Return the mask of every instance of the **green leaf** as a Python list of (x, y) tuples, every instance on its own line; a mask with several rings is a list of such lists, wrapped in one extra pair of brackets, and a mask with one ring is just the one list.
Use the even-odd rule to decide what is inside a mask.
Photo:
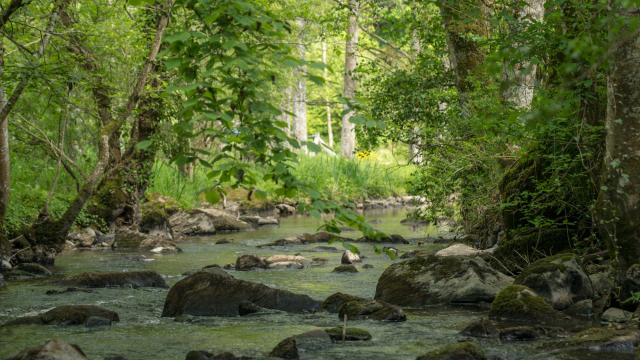
[(211, 204), (215, 204), (219, 202), (221, 198), (220, 192), (216, 189), (210, 189), (206, 191), (205, 192), (205, 199)]
[(151, 146), (153, 142), (150, 140), (145, 140), (138, 142), (135, 146), (137, 150), (146, 150)]

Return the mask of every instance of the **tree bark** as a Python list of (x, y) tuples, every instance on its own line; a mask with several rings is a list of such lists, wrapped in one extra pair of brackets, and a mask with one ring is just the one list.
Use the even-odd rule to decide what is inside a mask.
[[(0, 256), (8, 253), (10, 249), (10, 245), (6, 233), (5, 222), (7, 210), (9, 204), (10, 184), (10, 163), (9, 144), (8, 121), (4, 121), (0, 123)], [(3, 39), (0, 37), (0, 78), (4, 77), (4, 46)], [(0, 107), (3, 108), (6, 104), (4, 88), (0, 86)]]
[(617, 299), (624, 300), (629, 296), (630, 289), (625, 286), (625, 281), (632, 266), (640, 261), (640, 106), (640, 38), (637, 25), (640, 18), (640, 8), (624, 8), (619, 1), (610, 0), (609, 5), (616, 20), (611, 22), (620, 28), (612, 31), (610, 38), (616, 42), (610, 60), (611, 67), (608, 81), (606, 127), (606, 149), (604, 157), (604, 168), (602, 184), (596, 207), (596, 217), (601, 236), (606, 240), (615, 261), (615, 275), (618, 285), (623, 286)]
[[(505, 102), (517, 108), (526, 109), (530, 108), (533, 99), (537, 70), (537, 65), (527, 61), (523, 61), (513, 64), (509, 63), (505, 64), (503, 78), (505, 86), (503, 93), (503, 97)], [(542, 21), (544, 17), (545, 5), (545, 0), (516, 0), (515, 18), (519, 20), (512, 26), (511, 31), (513, 34), (525, 31), (533, 23)], [(518, 47), (518, 44), (513, 45)]]
[(487, 36), (489, 32), (489, 25), (485, 18), (489, 10), (483, 0), (439, 0), (440, 9), (447, 37), (447, 44), (449, 55), (449, 62), (456, 76), (456, 82), (463, 114), (469, 114), (468, 103), (468, 95), (474, 88), (472, 76), (477, 67), (485, 61), (485, 54), (476, 39)]
[(355, 72), (357, 64), (357, 51), (359, 31), (358, 23), (359, 9), (359, 0), (350, 0), (349, 5), (350, 13), (348, 22), (347, 35), (345, 46), (345, 60), (343, 96), (347, 102), (344, 107), (344, 113), (342, 117), (341, 142), (341, 152), (344, 157), (351, 159), (354, 157), (356, 144), (355, 124), (351, 123), (351, 119), (355, 114), (355, 109), (353, 109), (353, 104), (355, 97), (357, 82), (356, 84)]
[[(306, 146), (302, 144), (308, 141), (306, 97), (306, 65), (300, 65), (296, 71), (296, 84), (294, 90), (293, 110), (294, 115), (293, 124), (293, 132), (295, 137), (301, 144), (301, 149), (306, 153)], [(297, 18), (296, 22), (298, 26), (299, 34), (297, 47), (300, 59), (305, 62), (306, 50), (305, 39), (304, 35), (306, 22), (303, 18)]]

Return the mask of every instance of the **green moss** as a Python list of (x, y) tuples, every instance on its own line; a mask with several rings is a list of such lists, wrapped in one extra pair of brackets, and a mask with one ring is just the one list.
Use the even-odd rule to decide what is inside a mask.
[(418, 357), (416, 360), (443, 360), (464, 359), (483, 360), (487, 358), (483, 350), (475, 343), (467, 341), (448, 345), (441, 348)]
[(523, 281), (525, 279), (531, 275), (535, 274), (539, 274), (556, 271), (562, 272), (566, 271), (566, 267), (563, 263), (571, 260), (577, 256), (572, 253), (561, 253), (555, 255), (540, 259), (533, 263), (529, 266), (523, 270), (523, 271), (516, 279), (516, 283)]
[(559, 315), (543, 298), (537, 295), (532, 290), (525, 286), (519, 285), (510, 285), (499, 292), (491, 305), (489, 316), (493, 318), (501, 319), (511, 321), (534, 321), (545, 322), (553, 319)]
[(568, 237), (566, 229), (561, 229), (554, 228), (550, 229), (537, 229), (539, 230), (523, 229), (510, 232), (507, 237), (499, 246), (494, 255), (501, 263), (515, 273), (523, 264), (523, 256), (525, 256), (530, 260), (536, 260), (542, 257), (540, 254), (556, 254), (567, 250), (571, 248), (571, 239)]

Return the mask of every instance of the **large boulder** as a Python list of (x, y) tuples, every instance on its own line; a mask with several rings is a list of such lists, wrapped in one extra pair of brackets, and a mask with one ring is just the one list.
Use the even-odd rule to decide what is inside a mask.
[(325, 330), (315, 330), (287, 338), (277, 344), (273, 350), (268, 354), (271, 357), (286, 359), (299, 359), (301, 354), (320, 350), (331, 345), (332, 341), (330, 336)]
[(162, 276), (156, 272), (152, 271), (132, 271), (130, 272), (103, 272), (105, 273), (93, 272), (83, 273), (73, 276), (62, 281), (63, 285), (82, 287), (96, 288), (117, 287), (131, 287), (135, 288), (144, 287), (150, 287), (169, 288)]
[(262, 284), (236, 279), (224, 271), (218, 268), (210, 268), (189, 276), (175, 284), (170, 290), (165, 301), (162, 316), (178, 316), (183, 314), (199, 316), (238, 316), (240, 304), (247, 301), (263, 308), (299, 313), (314, 311), (319, 308), (319, 303), (308, 296), (297, 294), (284, 290), (271, 288)]
[(381, 301), (366, 299), (347, 294), (339, 293), (335, 293), (327, 298), (320, 306), (321, 309), (332, 313), (338, 313), (340, 319), (344, 319), (345, 314), (349, 320), (356, 320), (371, 319), (385, 321), (406, 321), (406, 316), (401, 308)]
[(116, 312), (93, 305), (65, 305), (56, 307), (44, 313), (37, 315), (18, 318), (5, 323), (5, 325), (29, 325), (33, 324), (40, 325), (83, 325), (91, 318), (103, 318), (115, 322), (119, 321), (119, 317)]
[(418, 307), (437, 304), (469, 304), (493, 301), (497, 293), (503, 288), (512, 283), (512, 278), (492, 268), (481, 257), (451, 257), (427, 256), (425, 257), (417, 257), (393, 264), (385, 270), (378, 281), (376, 290), (375, 299), (402, 306)]
[(416, 360), (486, 360), (487, 357), (482, 349), (475, 343), (467, 341), (448, 345), (440, 348), (418, 357)]
[(554, 309), (543, 297), (539, 296), (531, 289), (521, 285), (510, 285), (499, 292), (492, 304), (489, 314), (490, 317), (498, 320), (510, 322), (523, 322), (528, 324), (532, 322), (541, 323), (551, 323), (560, 321), (564, 318), (563, 314)]
[(86, 356), (83, 352), (77, 345), (69, 344), (60, 340), (50, 340), (43, 345), (32, 348), (25, 349), (13, 357), (12, 357), (7, 360), (87, 360)]
[(593, 288), (589, 277), (578, 263), (575, 254), (561, 254), (541, 259), (533, 263), (529, 266), (515, 279), (515, 283), (526, 286), (533, 290), (537, 294), (545, 298), (555, 309), (562, 310), (579, 301), (592, 298), (594, 294)]

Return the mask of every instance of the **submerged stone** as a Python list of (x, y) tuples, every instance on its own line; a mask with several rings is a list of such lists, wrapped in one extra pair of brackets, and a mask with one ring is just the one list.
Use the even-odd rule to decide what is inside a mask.
[(483, 318), (469, 324), (461, 331), (461, 335), (473, 337), (486, 338), (490, 338), (497, 337), (499, 333), (494, 323), (487, 319)]
[(342, 273), (356, 273), (358, 272), (357, 268), (353, 265), (338, 265), (340, 266), (335, 267), (333, 271), (333, 272)]
[(268, 354), (271, 357), (286, 359), (300, 359), (300, 353), (307, 353), (313, 351), (317, 351), (332, 345), (332, 340), (329, 334), (323, 330), (314, 330), (305, 333), (287, 338), (277, 344), (273, 350)]
[(330, 337), (334, 341), (342, 341), (344, 338), (344, 341), (366, 341), (371, 340), (372, 336), (368, 331), (360, 328), (347, 327), (343, 337), (343, 327), (336, 327), (334, 328), (325, 329), (325, 331)]
[(215, 354), (210, 352), (206, 351), (199, 350), (201, 351), (190, 351), (186, 356), (185, 360), (249, 360), (253, 358), (247, 357), (242, 356), (237, 358), (233, 353), (226, 352)]
[(148, 287), (169, 288), (161, 275), (154, 271), (132, 271), (130, 272), (106, 272), (102, 273), (98, 272), (93, 273), (89, 272), (73, 276), (62, 281), (63, 284), (73, 286), (93, 288), (122, 287), (131, 287), (133, 288)]
[(111, 321), (119, 322), (119, 317), (116, 312), (93, 305), (66, 305), (59, 306), (42, 314), (18, 318), (5, 323), (5, 326), (10, 325), (29, 325), (33, 324), (48, 325), (84, 325), (91, 317), (99, 317)]
[(486, 360), (487, 358), (484, 352), (480, 347), (480, 346), (472, 342), (466, 341), (445, 346), (418, 357), (416, 360)]
[(513, 327), (502, 329), (499, 334), (500, 340), (509, 342), (514, 341), (532, 341), (537, 340), (540, 336), (536, 330), (530, 327), (526, 326), (520, 326), (518, 327)]

